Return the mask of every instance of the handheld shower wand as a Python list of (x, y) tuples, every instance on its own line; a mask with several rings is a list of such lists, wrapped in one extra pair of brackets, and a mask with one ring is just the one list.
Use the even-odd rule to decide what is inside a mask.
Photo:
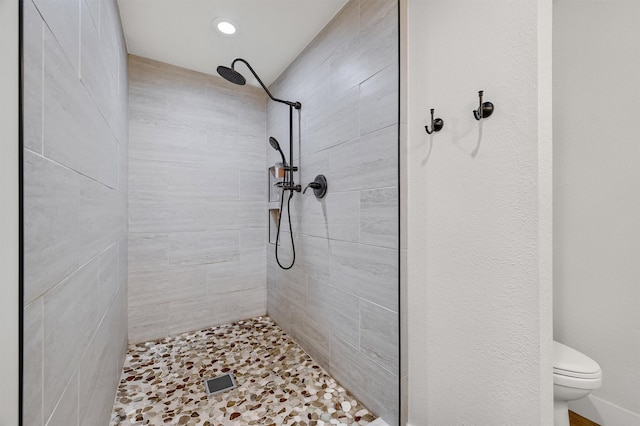
[(272, 147), (280, 153), (282, 160), (283, 165), (287, 167), (287, 164), (283, 151), (282, 151), (278, 142), (274, 137), (269, 137), (269, 142), (271, 146)]
[[(278, 216), (278, 220), (275, 247), (275, 253), (276, 261), (281, 268), (286, 270), (292, 268), (295, 262), (295, 256), (296, 256), (294, 239), (292, 229), (290, 207), (290, 202), (295, 191), (300, 192), (302, 186), (294, 184), (293, 173), (297, 168), (288, 165), (285, 157), (280, 147), (278, 142), (274, 137), (270, 137), (269, 142), (272, 147), (280, 153), (285, 173), (283, 181), (276, 184), (282, 188), (282, 193), (280, 199), (280, 215)], [(292, 254), (293, 257), (290, 266), (283, 266), (280, 262), (278, 255), (279, 240), (281, 227), (281, 222), (284, 203), (284, 199), (285, 191), (289, 191), (289, 196), (287, 200), (287, 211), (290, 236), (291, 236)]]

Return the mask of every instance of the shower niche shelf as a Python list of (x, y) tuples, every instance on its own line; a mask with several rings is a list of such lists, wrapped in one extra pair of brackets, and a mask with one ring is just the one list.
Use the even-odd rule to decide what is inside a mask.
[(280, 200), (281, 189), (279, 187), (275, 186), (278, 182), (282, 182), (282, 178), (276, 177), (275, 170), (277, 169), (273, 166), (268, 168), (268, 201), (270, 204), (270, 209), (272, 208), (270, 203), (278, 203)]
[(273, 166), (268, 168), (267, 196), (268, 220), (268, 240), (270, 244), (276, 244), (278, 222), (280, 214), (280, 203), (281, 189), (275, 185), (283, 180), (277, 177), (275, 172), (276, 168)]
[(269, 243), (276, 245), (277, 233), (278, 221), (280, 216), (280, 212), (279, 208), (272, 208), (270, 207), (268, 211), (269, 216), (268, 221)]

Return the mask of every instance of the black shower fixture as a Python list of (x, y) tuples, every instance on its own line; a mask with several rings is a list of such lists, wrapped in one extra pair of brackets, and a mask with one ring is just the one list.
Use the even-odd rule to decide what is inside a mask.
[(277, 185), (285, 190), (289, 190), (299, 192), (302, 190), (301, 185), (296, 185), (293, 176), (293, 172), (298, 171), (298, 167), (294, 166), (289, 166), (277, 140), (273, 137), (269, 137), (269, 142), (271, 146), (280, 153), (282, 160), (283, 168), (285, 172), (284, 180), (282, 182), (278, 182)]
[(287, 164), (283, 151), (282, 151), (278, 142), (274, 137), (269, 137), (269, 142), (271, 146), (272, 147), (280, 153), (282, 160), (283, 166), (287, 166)]
[[(301, 185), (295, 184), (294, 173), (299, 169), (293, 165), (293, 109), (301, 110), (301, 103), (278, 99), (274, 97), (247, 61), (241, 58), (237, 58), (232, 61), (231, 67), (218, 66), (217, 71), (220, 76), (232, 83), (239, 85), (246, 85), (246, 80), (244, 76), (235, 70), (235, 63), (240, 62), (245, 64), (260, 84), (271, 100), (288, 105), (289, 107), (289, 147), (290, 161), (287, 162), (284, 154), (277, 140), (273, 137), (269, 137), (269, 144), (281, 154), (284, 171), (284, 177), (282, 182), (275, 184), (282, 189), (280, 204), (280, 214), (278, 218), (277, 233), (275, 247), (275, 253), (276, 261), (282, 269), (290, 269), (294, 266), (296, 256), (294, 240), (292, 229), (290, 209), (290, 202), (295, 192), (301, 192)], [(284, 204), (285, 192), (289, 190), (289, 195), (287, 201), (288, 218), (293, 258), (290, 265), (284, 266), (281, 264), (278, 256), (278, 250), (282, 215)]]
[(218, 66), (217, 71), (222, 77), (231, 82), (238, 85), (246, 85), (246, 80), (243, 75), (231, 68), (226, 67), (222, 66)]
[(232, 61), (231, 68), (223, 66), (218, 66), (217, 69), (218, 74), (232, 83), (239, 85), (245, 85), (246, 81), (245, 77), (237, 71), (235, 69), (235, 65), (237, 61), (244, 63), (258, 81), (269, 97), (274, 101), (286, 104), (297, 109), (301, 108), (300, 102), (294, 102), (278, 99), (273, 96), (247, 61), (241, 58), (237, 58)]

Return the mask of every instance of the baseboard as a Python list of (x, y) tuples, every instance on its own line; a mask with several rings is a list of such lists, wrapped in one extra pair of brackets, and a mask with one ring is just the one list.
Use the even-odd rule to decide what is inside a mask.
[(569, 403), (569, 409), (582, 416), (592, 421), (604, 426), (636, 426), (640, 425), (640, 414), (632, 412), (593, 395), (589, 396)]

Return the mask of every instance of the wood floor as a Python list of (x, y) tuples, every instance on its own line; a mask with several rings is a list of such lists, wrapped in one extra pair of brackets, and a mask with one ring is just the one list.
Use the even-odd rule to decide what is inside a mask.
[(601, 426), (571, 411), (569, 411), (569, 415), (570, 423), (571, 426)]

